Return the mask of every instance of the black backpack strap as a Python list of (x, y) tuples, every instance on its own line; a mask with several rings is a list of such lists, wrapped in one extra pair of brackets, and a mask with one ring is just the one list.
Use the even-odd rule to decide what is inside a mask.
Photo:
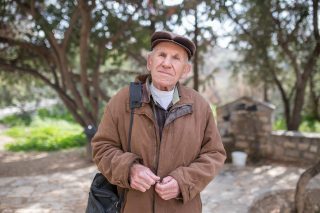
[(137, 108), (141, 107), (142, 103), (141, 101), (142, 99), (142, 85), (141, 83), (131, 82), (130, 85), (130, 99), (129, 97), (130, 103), (130, 123), (128, 137), (128, 152), (132, 151), (131, 150), (131, 138), (132, 130), (134, 115), (134, 109)]
[[(130, 123), (128, 137), (128, 152), (131, 152), (131, 136), (133, 123), (134, 117), (134, 109), (137, 108), (141, 107), (142, 103), (141, 101), (142, 99), (142, 85), (141, 83), (131, 82), (130, 85), (130, 95), (129, 99), (130, 103)], [(124, 198), (125, 191), (121, 192), (119, 198), (119, 202), (122, 205)]]
[[(127, 190), (122, 189), (118, 195), (119, 197), (119, 202), (114, 202), (111, 204), (115, 205), (110, 207), (110, 205), (108, 202), (107, 204), (102, 201), (94, 199), (94, 196), (92, 192), (92, 188), (94, 187), (97, 182), (98, 179), (102, 179), (104, 181), (103, 184), (99, 180), (99, 190), (104, 190), (100, 187), (115, 187), (113, 191), (116, 193), (116, 186), (109, 183), (109, 181), (100, 173), (98, 174), (97, 174), (93, 181), (91, 185), (90, 190), (86, 212), (95, 212), (98, 210), (97, 209), (93, 207), (104, 204), (108, 205), (108, 206), (112, 212), (120, 212), (123, 207), (124, 195), (125, 194)], [(131, 135), (133, 123), (134, 113), (134, 109), (140, 107), (141, 107), (142, 103), (141, 104), (142, 96), (142, 84), (140, 83), (130, 83), (130, 122), (128, 140), (128, 152), (132, 151), (131, 150)], [(108, 197), (108, 199), (110, 195), (106, 196), (99, 191), (99, 196), (100, 196), (104, 198)], [(101, 208), (101, 212), (107, 210), (100, 207)], [(91, 136), (91, 137), (95, 134), (95, 130), (94, 128), (94, 132)], [(86, 132), (87, 136), (90, 136), (89, 133)], [(100, 178), (95, 178), (99, 176)]]

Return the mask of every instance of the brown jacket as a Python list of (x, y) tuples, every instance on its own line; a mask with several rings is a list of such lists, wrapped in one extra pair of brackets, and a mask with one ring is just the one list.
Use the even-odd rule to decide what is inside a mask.
[[(128, 213), (200, 213), (202, 208), (200, 193), (217, 174), (225, 160), (225, 151), (218, 132), (210, 106), (198, 93), (191, 89), (178, 85), (180, 100), (171, 108), (164, 127), (161, 142), (158, 133), (158, 129), (150, 102), (150, 94), (145, 83), (143, 89), (143, 100), (142, 107), (135, 109), (131, 143), (131, 152), (126, 152), (130, 119), (129, 98), (129, 87), (124, 88), (113, 97), (105, 108), (104, 114), (97, 132), (92, 141), (94, 159), (99, 169), (110, 182), (128, 190), (126, 190), (123, 212)], [(148, 167), (157, 175), (162, 178), (169, 175), (177, 180), (182, 194), (182, 199), (172, 199), (168, 201), (163, 200), (158, 196), (153, 187), (144, 193), (130, 188), (128, 180), (130, 166), (137, 161)]]

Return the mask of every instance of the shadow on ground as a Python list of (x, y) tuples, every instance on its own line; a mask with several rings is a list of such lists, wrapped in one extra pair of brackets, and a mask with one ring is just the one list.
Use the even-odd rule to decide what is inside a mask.
[(14, 152), (0, 151), (0, 177), (27, 176), (41, 175), (50, 174), (57, 172), (62, 172), (73, 171), (82, 168), (88, 167), (93, 165), (93, 163), (88, 161), (85, 156), (86, 153), (85, 148), (77, 148), (68, 150), (53, 152), (30, 152), (26, 153), (22, 152)]

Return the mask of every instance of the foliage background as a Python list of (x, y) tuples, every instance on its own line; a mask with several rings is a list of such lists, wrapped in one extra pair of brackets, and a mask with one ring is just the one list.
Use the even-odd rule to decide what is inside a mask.
[[(25, 117), (31, 117), (25, 110), (26, 103), (37, 103), (45, 99), (59, 99), (76, 123), (83, 127), (98, 124), (105, 105), (113, 94), (133, 80), (137, 74), (146, 73), (145, 64), (151, 34), (156, 30), (170, 30), (187, 35), (197, 44), (197, 53), (193, 60), (193, 74), (184, 83), (198, 90), (213, 104), (220, 105), (244, 95), (251, 96), (259, 100), (274, 103), (277, 108), (275, 115), (275, 129), (304, 130), (318, 131), (320, 105), (320, 67), (319, 56), (320, 52), (319, 25), (319, 0), (275, 1), (230, 0), (210, 1), (183, 1), (179, 4), (170, 6), (159, 0), (129, 1), (80, 0), (76, 1), (32, 1), (4, 0), (1, 5), (0, 30), (0, 107), (17, 106)], [(32, 118), (27, 122), (32, 123)]]

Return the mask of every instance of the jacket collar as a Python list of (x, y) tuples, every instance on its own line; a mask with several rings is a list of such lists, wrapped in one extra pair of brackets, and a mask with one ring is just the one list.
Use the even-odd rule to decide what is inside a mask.
[[(140, 82), (143, 84), (142, 89), (142, 102), (145, 103), (150, 103), (151, 97), (150, 84), (151, 86), (152, 79), (150, 74), (146, 74), (148, 75), (141, 75), (136, 78), (136, 82)], [(172, 104), (174, 105), (180, 101), (181, 95), (180, 96), (181, 91), (181, 87), (179, 82), (178, 82), (174, 90)]]

